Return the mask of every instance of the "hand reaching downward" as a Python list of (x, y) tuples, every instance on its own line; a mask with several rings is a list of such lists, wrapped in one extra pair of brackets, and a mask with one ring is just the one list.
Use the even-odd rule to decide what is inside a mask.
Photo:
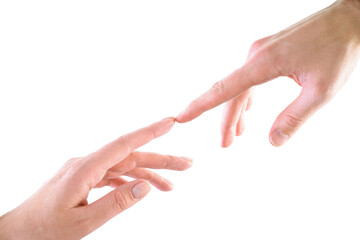
[(252, 92), (253, 87), (281, 76), (286, 76), (293, 80), (302, 87), (301, 93), (276, 119), (270, 131), (270, 141), (275, 146), (283, 145), (305, 123), (307, 119), (332, 98), (347, 80), (359, 58), (360, 40), (360, 0), (339, 0), (329, 7), (278, 33), (259, 40), (252, 45), (246, 63), (227, 77), (216, 83), (206, 92), (195, 100), (177, 117), (177, 121), (181, 123), (192, 120), (208, 110), (226, 102), (222, 128), (222, 146), (227, 147), (232, 143), (234, 135), (240, 135), (244, 129), (243, 120), (244, 111), (250, 107)]

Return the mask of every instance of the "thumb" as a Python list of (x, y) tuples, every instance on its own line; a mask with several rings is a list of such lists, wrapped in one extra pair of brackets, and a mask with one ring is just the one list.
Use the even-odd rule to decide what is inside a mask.
[(134, 180), (136, 181), (129, 182), (122, 185), (98, 200), (91, 204), (86, 207), (88, 212), (87, 217), (88, 215), (90, 219), (87, 221), (90, 226), (86, 226), (88, 230), (92, 231), (99, 227), (123, 211), (132, 206), (137, 202), (147, 195), (151, 188), (149, 184), (143, 180)]
[(319, 95), (309, 89), (303, 88), (299, 96), (278, 116), (273, 125), (270, 131), (269, 139), (272, 145), (276, 146), (280, 146), (284, 144), (290, 137), (294, 135), (297, 130), (304, 124), (309, 117), (318, 110), (322, 103), (322, 100)]

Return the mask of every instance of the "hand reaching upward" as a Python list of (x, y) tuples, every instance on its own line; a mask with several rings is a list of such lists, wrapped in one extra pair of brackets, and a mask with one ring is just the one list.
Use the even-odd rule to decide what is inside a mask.
[[(97, 151), (84, 157), (70, 159), (51, 180), (46, 183), (39, 191), (21, 205), (0, 218), (0, 238), (5, 240), (18, 239), (40, 240), (45, 239), (80, 239), (93, 231), (117, 215), (142, 199), (150, 190), (150, 186), (147, 181), (159, 189), (167, 192), (172, 189), (171, 184), (159, 175), (147, 169), (160, 169), (185, 170), (191, 166), (191, 160), (187, 158), (151, 153), (145, 153), (134, 151), (138, 148), (156, 138), (167, 133), (172, 127), (174, 123), (174, 118), (166, 118), (166, 119), (120, 137)], [(94, 188), (98, 188), (108, 186), (115, 188), (111, 192), (89, 205), (87, 199), (89, 192)], [(121, 176), (133, 177), (134, 181), (129, 182)]]

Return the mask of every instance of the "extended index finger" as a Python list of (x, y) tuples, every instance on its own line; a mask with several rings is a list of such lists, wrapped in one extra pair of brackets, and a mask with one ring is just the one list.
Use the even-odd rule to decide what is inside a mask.
[(95, 166), (102, 168), (104, 170), (106, 170), (118, 163), (126, 157), (132, 152), (136, 149), (152, 140), (165, 134), (171, 129), (175, 122), (174, 118), (167, 118), (152, 124), (148, 126), (122, 136), (106, 145), (100, 149), (96, 152), (90, 155), (89, 161), (93, 162)]
[(207, 91), (190, 103), (184, 111), (177, 116), (176, 120), (181, 123), (190, 121), (199, 116), (206, 111), (211, 109), (241, 94), (245, 91), (253, 86), (263, 83), (277, 76), (276, 67), (274, 70), (271, 56), (265, 56), (265, 53), (258, 56), (255, 56), (243, 66), (232, 73), (224, 79), (216, 83)]

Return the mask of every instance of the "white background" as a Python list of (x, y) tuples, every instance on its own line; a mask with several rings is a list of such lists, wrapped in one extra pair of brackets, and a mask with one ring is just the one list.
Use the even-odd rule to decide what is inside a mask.
[[(67, 159), (88, 154), (120, 135), (172, 115), (177, 115), (190, 101), (243, 63), (250, 45), (255, 40), (276, 32), (331, 4), (330, 0), (315, 1), (311, 0), (295, 1), (278, 0), (266, 1), (86, 1), (32, 1), (1, 0), (0, 8), (0, 215), (16, 207), (39, 188)], [(216, 108), (190, 123), (175, 126), (169, 134), (145, 146), (143, 150), (193, 157), (195, 166), (186, 172), (159, 171), (175, 183), (173, 192), (163, 193), (154, 188), (146, 198), (90, 235), (86, 239), (275, 239), (360, 239), (360, 197), (359, 110), (360, 68), (357, 67), (348, 82), (334, 100), (314, 116), (284, 147), (274, 148), (268, 141), (268, 133), (275, 118), (299, 93), (300, 89), (292, 80), (282, 78), (256, 88), (254, 106), (247, 115), (247, 127), (245, 133), (228, 149), (220, 149), (220, 135), (221, 107)], [(109, 188), (92, 193), (92, 200), (106, 193)]]

